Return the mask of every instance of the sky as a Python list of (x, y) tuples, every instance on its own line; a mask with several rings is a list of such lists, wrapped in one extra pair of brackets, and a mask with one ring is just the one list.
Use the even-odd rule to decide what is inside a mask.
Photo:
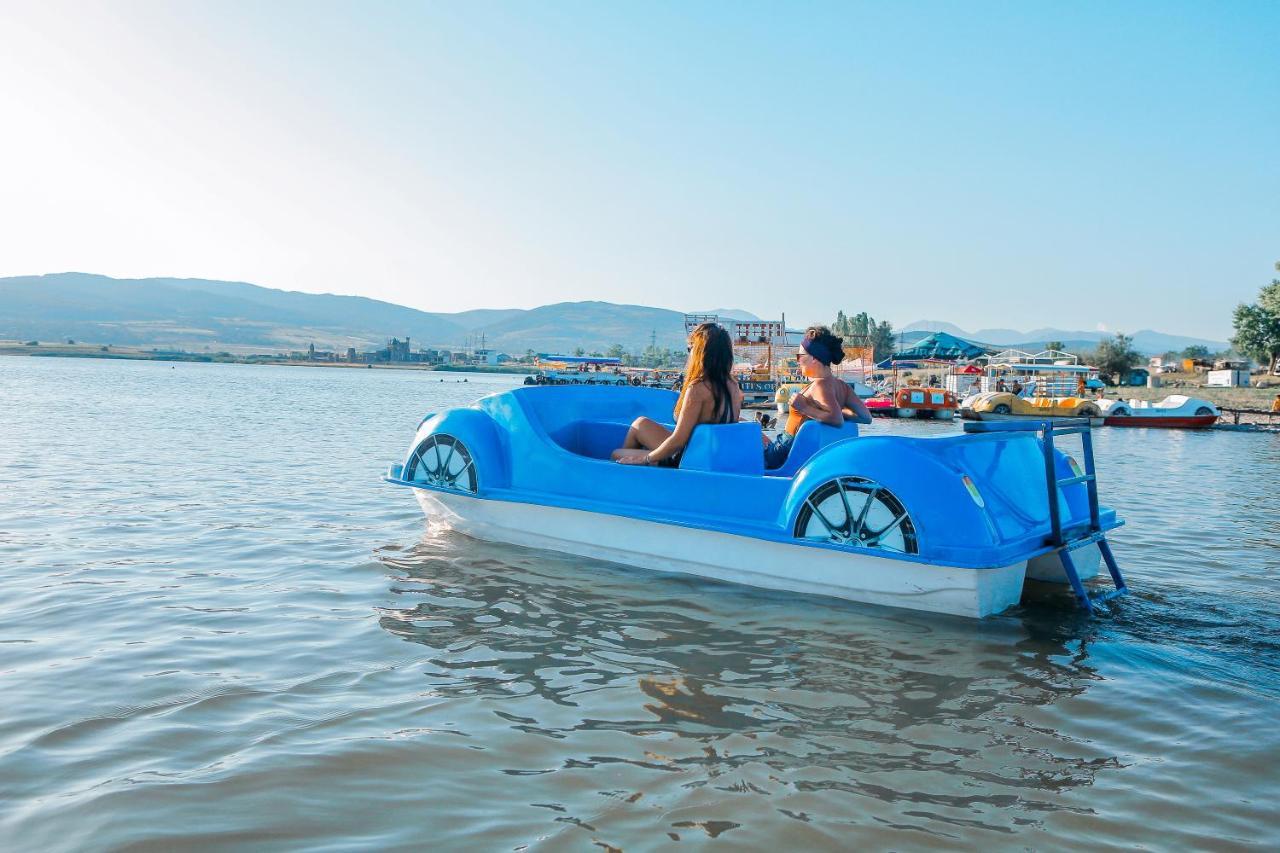
[(121, 277), (170, 276), (239, 280), (281, 289), (363, 295), (436, 312), (595, 299), (691, 310), (728, 307), (805, 324), (863, 310), (899, 325), (922, 319), (950, 321), (964, 328), (1155, 330), (1225, 340), (1231, 335), (1231, 309), (1273, 278), (1280, 242), (1280, 2), (877, 3), (321, 2), (0, 2), (0, 276), (79, 270)]

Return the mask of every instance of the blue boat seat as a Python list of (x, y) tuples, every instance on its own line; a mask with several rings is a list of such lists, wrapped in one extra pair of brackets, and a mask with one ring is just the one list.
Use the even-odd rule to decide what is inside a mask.
[(551, 439), (565, 449), (577, 454), (599, 459), (609, 459), (611, 451), (622, 446), (631, 422), (584, 419), (567, 422), (549, 434)]
[(814, 420), (806, 420), (799, 428), (787, 457), (780, 467), (766, 471), (771, 476), (788, 477), (792, 476), (821, 449), (837, 442), (855, 438), (859, 435), (858, 424), (854, 421), (846, 421), (839, 427), (830, 426)]
[(703, 424), (695, 428), (681, 458), (679, 468), (685, 470), (696, 470), (749, 475), (764, 474), (762, 433), (758, 423), (750, 422), (733, 424)]

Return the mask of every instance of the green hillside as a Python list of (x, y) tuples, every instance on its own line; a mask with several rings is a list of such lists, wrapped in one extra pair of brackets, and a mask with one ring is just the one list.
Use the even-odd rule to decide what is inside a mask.
[(0, 339), (56, 341), (67, 339), (103, 344), (171, 347), (198, 350), (232, 347), (272, 351), (304, 348), (313, 342), (319, 349), (376, 349), (390, 337), (411, 338), (414, 346), (452, 348), (483, 335), (486, 346), (512, 353), (607, 349), (617, 343), (628, 349), (643, 349), (654, 335), (658, 346), (683, 346), (683, 314), (672, 310), (598, 302), (564, 303), (531, 309), (481, 309), (453, 314), (431, 313), (363, 297), (312, 294), (267, 288), (247, 283), (175, 278), (121, 279), (82, 273), (0, 278)]

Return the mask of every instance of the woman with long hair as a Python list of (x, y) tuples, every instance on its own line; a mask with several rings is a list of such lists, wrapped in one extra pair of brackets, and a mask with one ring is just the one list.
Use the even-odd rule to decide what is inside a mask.
[(807, 329), (796, 355), (801, 371), (812, 382), (791, 400), (789, 415), (784, 430), (764, 449), (766, 469), (777, 468), (785, 462), (796, 433), (805, 420), (816, 420), (829, 425), (840, 427), (847, 418), (865, 424), (871, 423), (870, 412), (849, 384), (834, 375), (832, 365), (840, 363), (844, 359), (843, 340), (834, 335), (827, 326), (812, 326)]
[(676, 466), (696, 426), (702, 424), (730, 424), (739, 421), (743, 395), (737, 383), (730, 375), (733, 359), (732, 345), (728, 333), (717, 324), (708, 322), (699, 325), (690, 333), (688, 357), (684, 373), (684, 381), (674, 409), (675, 427), (674, 431), (647, 417), (638, 418), (631, 425), (622, 448), (613, 451), (612, 459), (624, 464), (635, 464)]

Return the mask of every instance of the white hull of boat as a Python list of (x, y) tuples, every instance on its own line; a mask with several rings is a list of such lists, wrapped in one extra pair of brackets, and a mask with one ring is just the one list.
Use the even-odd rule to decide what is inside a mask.
[[(1027, 564), (1027, 578), (1043, 582), (1064, 584), (1069, 583), (1057, 551), (1032, 558)], [(1101, 562), (1101, 552), (1095, 544), (1072, 551), (1072, 560), (1081, 581), (1087, 581), (1098, 575)]]
[(825, 548), (811, 548), (700, 529), (572, 509), (473, 498), (463, 495), (417, 489), (413, 490), (426, 514), (473, 538), (543, 549), (654, 570), (687, 574), (759, 587), (830, 596), (861, 602), (977, 618), (997, 614), (1020, 602), (1028, 562), (990, 569), (968, 569), (917, 563)]

